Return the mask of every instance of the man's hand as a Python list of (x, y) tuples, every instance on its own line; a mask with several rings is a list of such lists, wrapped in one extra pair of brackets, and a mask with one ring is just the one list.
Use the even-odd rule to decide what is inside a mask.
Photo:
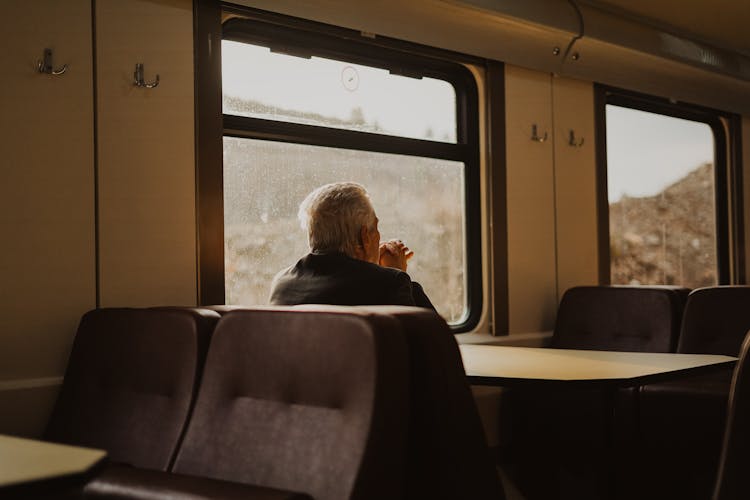
[(407, 261), (415, 254), (400, 240), (392, 240), (380, 244), (379, 249), (379, 263), (381, 266), (399, 269), (405, 272), (407, 268)]

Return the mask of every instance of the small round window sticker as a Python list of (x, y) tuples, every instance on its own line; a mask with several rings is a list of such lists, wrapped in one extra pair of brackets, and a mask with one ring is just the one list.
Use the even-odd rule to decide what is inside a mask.
[(349, 66), (345, 66), (342, 70), (341, 74), (341, 78), (342, 84), (346, 90), (352, 92), (357, 90), (359, 85), (359, 75), (355, 67)]

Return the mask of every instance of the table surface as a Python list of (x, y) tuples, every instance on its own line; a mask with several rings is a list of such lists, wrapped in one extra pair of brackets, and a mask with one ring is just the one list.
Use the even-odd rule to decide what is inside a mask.
[(566, 384), (590, 386), (634, 386), (713, 370), (723, 367), (730, 367), (737, 361), (735, 357), (719, 355), (627, 352), (518, 347), (464, 344), (460, 348), (466, 373), (471, 384), (507, 386), (537, 384)]
[(106, 456), (106, 451), (65, 445), (3, 435), (0, 435), (0, 487), (19, 485), (31, 482), (84, 473), (102, 461)]

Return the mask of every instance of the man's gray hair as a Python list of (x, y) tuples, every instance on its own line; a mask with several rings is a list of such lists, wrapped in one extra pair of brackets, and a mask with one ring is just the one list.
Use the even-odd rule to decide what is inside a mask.
[(365, 226), (369, 229), (373, 229), (376, 221), (375, 213), (366, 190), (362, 185), (351, 182), (341, 182), (322, 186), (316, 189), (307, 196), (300, 205), (298, 215), (302, 228), (308, 232), (308, 241), (311, 251), (319, 253), (342, 252), (354, 258), (356, 249), (361, 243), (360, 227)]

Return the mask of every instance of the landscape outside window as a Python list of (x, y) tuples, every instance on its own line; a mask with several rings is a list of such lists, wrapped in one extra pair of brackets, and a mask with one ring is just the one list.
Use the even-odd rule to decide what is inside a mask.
[(717, 284), (716, 216), (713, 132), (707, 124), (608, 104), (606, 110), (607, 146), (607, 166), (610, 238), (611, 284), (675, 285), (693, 288)]
[[(291, 265), (308, 252), (307, 237), (296, 218), (299, 204), (310, 191), (323, 184), (341, 181), (359, 182), (367, 188), (378, 216), (382, 239), (401, 238), (415, 253), (407, 272), (422, 284), (438, 310), (450, 323), (460, 323), (467, 314), (464, 195), (465, 165), (458, 161), (224, 136), (225, 288), (226, 304), (267, 304), (271, 280), (278, 271)], [(451, 143), (456, 143), (456, 98), (454, 88), (445, 81), (427, 78), (418, 79), (392, 75), (386, 70), (315, 57), (308, 59), (273, 53), (269, 49), (244, 43), (223, 41), (223, 113), (258, 118)]]

